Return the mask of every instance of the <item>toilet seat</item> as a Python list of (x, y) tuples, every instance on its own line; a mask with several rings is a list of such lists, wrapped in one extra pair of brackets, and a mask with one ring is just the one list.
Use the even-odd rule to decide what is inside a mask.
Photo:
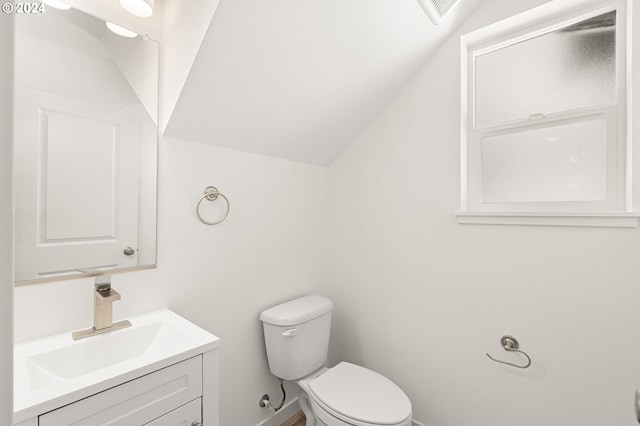
[(390, 380), (375, 372), (360, 366), (346, 362), (342, 362), (309, 382), (308, 387), (310, 391), (309, 395), (318, 406), (333, 416), (352, 425), (360, 426), (383, 425), (401, 425), (410, 424), (411, 412), (411, 404), (408, 398), (401, 389)]

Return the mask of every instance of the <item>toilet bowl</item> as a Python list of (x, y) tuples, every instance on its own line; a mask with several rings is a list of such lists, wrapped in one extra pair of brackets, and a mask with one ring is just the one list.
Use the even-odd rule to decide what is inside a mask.
[(367, 368), (343, 361), (332, 368), (325, 367), (329, 341), (329, 334), (333, 304), (329, 299), (319, 296), (306, 296), (273, 307), (262, 312), (260, 316), (263, 326), (268, 359), (271, 372), (277, 377), (287, 380), (295, 380), (300, 387), (299, 402), (307, 419), (307, 426), (411, 426), (412, 409), (410, 401), (401, 389), (386, 377)]
[(300, 388), (299, 395), (299, 403), (307, 418), (307, 426), (407, 426), (411, 426), (412, 411), (411, 404), (408, 398), (400, 388), (387, 378), (373, 371), (357, 365), (346, 362), (342, 362), (330, 369), (324, 368), (302, 379), (296, 380)]

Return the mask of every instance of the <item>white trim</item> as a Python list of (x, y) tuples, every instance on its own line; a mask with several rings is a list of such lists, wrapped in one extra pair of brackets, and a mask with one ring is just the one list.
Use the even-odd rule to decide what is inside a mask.
[(557, 226), (602, 227), (633, 228), (638, 227), (638, 220), (640, 217), (640, 213), (626, 212), (600, 212), (556, 213), (538, 212), (532, 213), (518, 212), (514, 213), (508, 212), (455, 212), (458, 224), (479, 224), (512, 225)]
[(575, 13), (584, 9), (585, 13), (595, 10), (599, 10), (609, 4), (614, 4), (617, 0), (566, 0), (563, 2), (549, 2), (537, 7), (466, 34), (462, 36), (463, 44), (476, 47), (481, 44), (498, 38), (507, 36), (512, 37), (519, 33), (531, 33), (531, 27), (540, 25), (549, 26), (544, 23), (558, 21), (567, 21), (566, 14)]
[(15, 236), (13, 227), (14, 217), (15, 197), (13, 171), (13, 113), (14, 61), (14, 14), (9, 14), (0, 18), (0, 49), (3, 59), (0, 65), (0, 196), (4, 202), (0, 213), (0, 364), (3, 368), (0, 372), (0, 424), (13, 425), (13, 378), (14, 308), (13, 302), (14, 286), (14, 246)]
[(270, 417), (257, 424), (256, 426), (280, 426), (287, 420), (293, 416), (301, 409), (298, 403), (297, 395), (295, 398), (285, 404), (281, 410), (274, 414)]
[(469, 46), (465, 41), (465, 35), (461, 39), (461, 55), (460, 59), (461, 65), (461, 82), (460, 80), (461, 94), (460, 119), (461, 125), (460, 133), (461, 141), (461, 167), (460, 171), (461, 185), (461, 210), (468, 211), (469, 177), (469, 120), (469, 108), (468, 104), (469, 78), (471, 78), (468, 71), (469, 51)]
[(632, 132), (633, 124), (632, 108), (633, 78), (633, 21), (633, 1), (626, 1), (626, 8), (626, 68), (625, 82), (626, 86), (626, 109), (625, 113), (626, 127), (626, 152), (624, 174), (625, 172), (625, 187), (624, 202), (628, 209), (633, 209), (632, 197), (633, 191), (633, 154), (632, 146), (633, 136)]
[[(512, 29), (512, 34), (501, 34), (496, 37), (486, 37), (480, 45), (474, 48), (474, 57), (480, 56), (489, 53), (532, 39), (555, 32), (561, 29), (583, 21), (618, 9), (618, 0), (601, 0), (604, 4), (595, 8), (590, 8), (579, 12), (579, 14), (572, 13), (568, 19), (566, 11), (551, 12), (546, 15), (540, 15), (539, 20), (544, 16), (549, 16), (548, 20), (544, 20), (541, 22), (529, 23), (524, 32)], [(488, 45), (484, 46), (485, 43), (489, 43)]]

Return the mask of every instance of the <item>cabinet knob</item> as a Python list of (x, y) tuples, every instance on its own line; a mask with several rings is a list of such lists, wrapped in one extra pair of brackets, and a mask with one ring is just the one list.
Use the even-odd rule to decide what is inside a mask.
[(195, 421), (190, 425), (193, 426), (203, 426), (201, 422)]
[(135, 252), (135, 250), (131, 247), (126, 247), (123, 251), (123, 252), (126, 256), (130, 256), (134, 254)]

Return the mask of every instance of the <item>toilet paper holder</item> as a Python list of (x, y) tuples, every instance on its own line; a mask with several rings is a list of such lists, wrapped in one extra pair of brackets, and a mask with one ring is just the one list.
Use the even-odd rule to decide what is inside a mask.
[(503, 348), (509, 352), (517, 352), (523, 355), (527, 358), (527, 363), (523, 365), (516, 364), (509, 362), (496, 359), (487, 353), (486, 354), (492, 361), (522, 369), (528, 368), (531, 364), (531, 359), (528, 354), (523, 351), (519, 349), (519, 343), (517, 339), (512, 336), (506, 335), (501, 338), (500, 343)]

